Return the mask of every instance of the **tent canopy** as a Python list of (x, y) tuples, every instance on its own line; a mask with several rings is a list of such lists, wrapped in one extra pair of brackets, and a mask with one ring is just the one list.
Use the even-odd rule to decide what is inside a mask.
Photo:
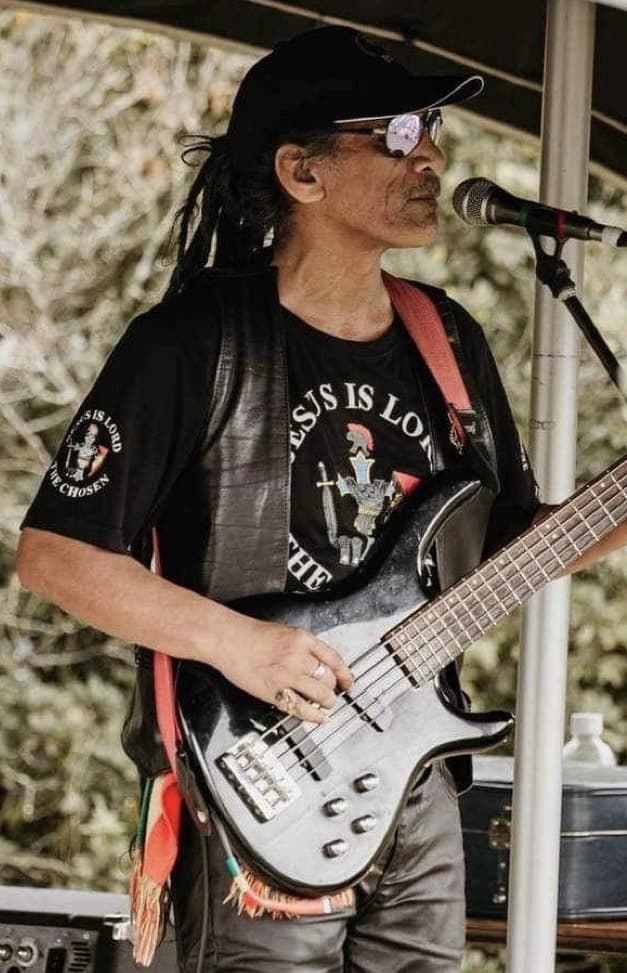
[[(480, 98), (467, 104), (467, 111), (478, 114), (496, 124), (538, 137), (540, 132), (546, 0), (526, 0), (522, 3), (504, 3), (500, 0), (473, 0), (433, 3), (422, 0), (360, 0), (318, 0), (315, 12), (303, 4), (264, 0), (67, 0), (62, 4), (5, 0), (6, 6), (99, 17), (115, 23), (140, 25), (195, 35), (200, 38), (243, 45), (261, 51), (298, 32), (325, 23), (344, 23), (358, 28), (384, 42), (409, 69), (432, 73), (460, 73), (477, 70), (485, 76), (488, 85)], [(591, 138), (591, 162), (616, 182), (627, 182), (627, 101), (624, 96), (624, 53), (627, 48), (627, 16), (624, 10), (600, 4), (597, 11)]]

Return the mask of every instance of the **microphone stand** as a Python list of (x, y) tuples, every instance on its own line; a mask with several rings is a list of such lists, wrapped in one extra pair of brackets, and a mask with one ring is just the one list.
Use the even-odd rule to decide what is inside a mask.
[(565, 240), (556, 240), (553, 254), (543, 248), (540, 242), (540, 235), (532, 231), (528, 231), (534, 246), (536, 257), (536, 277), (543, 284), (549, 288), (554, 298), (563, 302), (618, 390), (627, 401), (627, 373), (621, 365), (583, 306), (576, 294), (576, 287), (569, 268), (561, 258)]

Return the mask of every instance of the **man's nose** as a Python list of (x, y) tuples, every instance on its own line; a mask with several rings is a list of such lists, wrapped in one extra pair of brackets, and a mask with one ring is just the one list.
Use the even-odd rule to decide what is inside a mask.
[(445, 157), (442, 151), (432, 140), (428, 132), (426, 130), (418, 145), (412, 151), (409, 157), (414, 171), (419, 172), (430, 169), (439, 175), (443, 172), (445, 165)]

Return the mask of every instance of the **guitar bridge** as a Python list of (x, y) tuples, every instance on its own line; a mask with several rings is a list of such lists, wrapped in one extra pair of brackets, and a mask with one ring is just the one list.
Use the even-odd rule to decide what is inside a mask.
[(217, 765), (258, 819), (268, 822), (300, 797), (301, 791), (285, 770), (267, 743), (263, 741), (257, 732), (249, 732), (217, 759)]

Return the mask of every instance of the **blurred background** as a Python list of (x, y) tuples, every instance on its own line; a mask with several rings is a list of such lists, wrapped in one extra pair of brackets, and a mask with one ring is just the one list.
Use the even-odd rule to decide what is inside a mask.
[[(0, 668), (2, 711), (0, 726), (0, 880), (2, 884), (126, 891), (129, 870), (128, 847), (138, 810), (135, 770), (120, 749), (119, 733), (133, 677), (132, 653), (128, 645), (107, 638), (21, 590), (13, 566), (20, 521), (75, 409), (130, 319), (159, 300), (174, 260), (168, 246), (174, 213), (182, 202), (194, 173), (180, 159), (185, 134), (224, 131), (233, 93), (252, 59), (194, 43), (136, 30), (26, 13), (0, 13), (0, 472)], [(388, 268), (444, 287), (467, 306), (485, 328), (522, 431), (526, 435), (534, 255), (526, 234), (506, 228), (471, 229), (456, 219), (450, 203), (453, 188), (465, 178), (482, 174), (521, 196), (537, 197), (538, 144), (488, 130), (458, 110), (447, 109), (443, 146), (450, 162), (443, 183), (440, 240), (427, 249), (390, 254)], [(567, 709), (603, 712), (607, 739), (623, 763), (627, 758), (627, 603), (625, 597), (627, 554), (621, 551), (574, 579)], [(625, 410), (588, 346), (581, 351), (578, 480), (584, 482), (623, 453)], [(467, 653), (463, 679), (478, 708), (514, 709), (519, 618), (514, 617)], [(625, 327), (627, 290), (621, 254), (591, 243), (586, 252), (585, 281), (578, 281), (583, 302), (617, 354)], [(621, 188), (592, 175), (588, 213), (603, 224), (626, 225), (627, 209)], [(481, 958), (479, 969), (497, 971), (499, 961)]]

